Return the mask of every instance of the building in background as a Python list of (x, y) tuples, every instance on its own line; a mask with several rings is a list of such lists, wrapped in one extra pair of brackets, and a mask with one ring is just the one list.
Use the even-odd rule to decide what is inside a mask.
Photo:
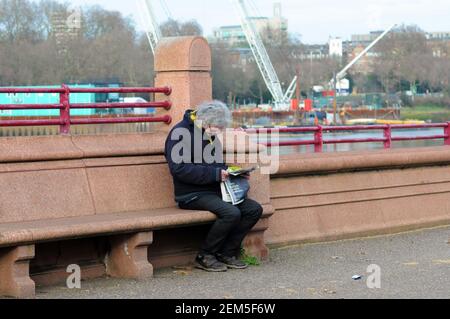
[(298, 54), (295, 56), (301, 60), (309, 60), (311, 61), (316, 60), (320, 60), (328, 58), (330, 49), (328, 44), (314, 44), (310, 45), (305, 45), (303, 46), (303, 50)]
[(330, 36), (329, 43), (329, 56), (332, 57), (342, 57), (343, 55), (343, 40), (340, 38), (331, 38)]
[[(265, 30), (270, 30), (275, 33), (280, 32), (287, 32), (288, 28), (288, 20), (282, 16), (282, 8), (281, 3), (274, 3), (273, 17), (252, 17), (250, 18), (254, 24), (260, 34), (263, 34)], [(231, 45), (235, 45), (246, 42), (246, 37), (240, 25), (232, 25), (230, 26), (223, 26), (218, 28), (213, 31), (213, 36), (210, 40), (213, 42), (226, 42)]]
[(384, 31), (372, 31), (368, 34), (357, 34), (351, 35), (350, 45), (354, 47), (359, 46), (367, 46), (369, 45), (379, 37), (383, 32)]
[(288, 30), (288, 20), (282, 16), (282, 7), (281, 3), (275, 3), (274, 6), (273, 18), (269, 19), (268, 24), (269, 28), (276, 31), (287, 32)]
[(440, 58), (445, 58), (450, 57), (450, 31), (446, 32), (432, 32), (426, 33), (426, 36), (428, 41), (428, 45), (431, 50), (433, 54), (433, 57)]
[[(0, 104), (60, 104), (60, 95), (57, 93), (0, 93)], [(92, 103), (115, 102), (120, 102), (120, 95), (117, 93), (74, 93), (70, 95), (70, 103), (75, 104), (80, 103), (87, 104)], [(0, 117), (4, 117), (55, 116), (59, 116), (60, 111), (56, 109), (57, 110), (0, 110)], [(85, 88), (108, 87), (120, 87), (120, 84), (87, 83), (89, 84), (74, 84), (69, 86), (73, 88)], [(94, 109), (72, 109), (71, 114), (75, 116), (84, 116), (93, 115), (101, 111)], [(30, 88), (34, 89), (39, 88), (60, 88), (60, 86), (52, 85), (47, 86), (18, 86), (15, 88)]]
[(450, 41), (450, 31), (446, 31), (448, 32), (432, 32), (426, 33), (426, 36), (429, 41)]

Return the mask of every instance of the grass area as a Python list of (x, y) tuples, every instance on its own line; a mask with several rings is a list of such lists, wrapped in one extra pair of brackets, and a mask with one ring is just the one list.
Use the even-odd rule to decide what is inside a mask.
[(401, 115), (401, 120), (417, 120), (430, 121), (434, 123), (450, 121), (450, 108), (442, 106), (432, 105), (419, 105), (421, 106), (410, 107), (406, 107), (402, 108)]
[(241, 252), (241, 257), (242, 261), (243, 261), (250, 266), (260, 266), (261, 262), (260, 262), (259, 258), (249, 255), (242, 247)]

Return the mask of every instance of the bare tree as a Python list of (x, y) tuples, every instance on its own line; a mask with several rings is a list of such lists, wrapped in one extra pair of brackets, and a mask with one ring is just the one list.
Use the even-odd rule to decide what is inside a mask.
[(38, 4), (27, 0), (0, 0), (0, 39), (10, 41), (8, 42), (19, 41), (26, 41), (35, 42), (43, 39), (41, 19), (41, 11)]
[(164, 37), (183, 36), (189, 36), (202, 35), (203, 33), (202, 27), (194, 20), (189, 21), (185, 22), (181, 22), (173, 19), (169, 19), (160, 25), (161, 32)]
[(70, 83), (94, 81), (108, 82), (113, 79), (129, 85), (150, 85), (153, 80), (153, 58), (144, 35), (138, 35), (132, 22), (129, 18), (123, 17), (121, 13), (106, 10), (98, 6), (87, 6), (82, 13), (81, 29), (71, 29), (65, 23), (71, 12), (67, 4), (63, 4), (52, 0), (43, 0), (39, 2), (27, 0), (0, 0), (0, 85), (36, 85)]

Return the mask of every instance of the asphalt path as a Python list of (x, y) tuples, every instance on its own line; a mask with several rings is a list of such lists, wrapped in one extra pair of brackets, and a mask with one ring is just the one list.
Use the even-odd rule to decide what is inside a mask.
[[(301, 245), (272, 249), (270, 259), (257, 266), (253, 266), (245, 270), (230, 270), (225, 273), (209, 273), (189, 267), (163, 269), (155, 271), (154, 278), (142, 281), (103, 278), (81, 282), (81, 289), (69, 289), (63, 286), (37, 288), (37, 299), (103, 298), (202, 299), (272, 299), (365, 298), (427, 298), (450, 299), (450, 227), (443, 227), (394, 235), (325, 243)], [(353, 279), (354, 275), (361, 276), (358, 280)]]

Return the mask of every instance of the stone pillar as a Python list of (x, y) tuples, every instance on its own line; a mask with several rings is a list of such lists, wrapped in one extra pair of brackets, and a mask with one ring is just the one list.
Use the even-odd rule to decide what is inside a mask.
[(257, 257), (261, 260), (266, 260), (269, 256), (269, 250), (266, 245), (264, 235), (269, 227), (269, 220), (275, 211), (270, 201), (270, 194), (269, 185), (270, 181), (268, 175), (262, 175), (260, 170), (252, 174), (250, 183), (251, 189), (249, 197), (258, 202), (263, 206), (263, 215), (261, 219), (255, 227), (251, 231), (246, 238), (243, 243), (244, 248), (249, 255)]
[(30, 261), (35, 255), (35, 245), (30, 245), (28, 246), (22, 246), (10, 248), (4, 248), (0, 249), (0, 296), (5, 296), (19, 298), (33, 298), (35, 295), (35, 283), (31, 279), (29, 273), (29, 265)]
[[(201, 103), (212, 99), (211, 57), (211, 50), (206, 40), (201, 37), (175, 37), (162, 39), (157, 48), (155, 54), (155, 70), (156, 74), (155, 87), (165, 86), (169, 86), (173, 89), (169, 99), (172, 103), (172, 107), (168, 112), (172, 119), (171, 125), (167, 125), (161, 126), (163, 131), (168, 131), (182, 119), (185, 111), (190, 108), (195, 108)], [(160, 94), (156, 94), (156, 101), (167, 100), (167, 96)], [(167, 110), (159, 110), (157, 115), (162, 115), (167, 114)]]
[(273, 212), (273, 208), (270, 206), (263, 205), (264, 209), (263, 217), (260, 221), (251, 231), (245, 239), (243, 243), (244, 248), (249, 255), (257, 257), (261, 260), (266, 260), (269, 256), (269, 250), (265, 243), (264, 236), (265, 231), (269, 228), (269, 219)]
[(148, 246), (152, 244), (153, 240), (153, 232), (144, 232), (140, 233), (114, 236), (110, 238), (111, 250), (105, 261), (106, 271), (109, 276), (120, 278), (140, 279), (151, 278), (153, 275), (153, 266), (148, 261)]

